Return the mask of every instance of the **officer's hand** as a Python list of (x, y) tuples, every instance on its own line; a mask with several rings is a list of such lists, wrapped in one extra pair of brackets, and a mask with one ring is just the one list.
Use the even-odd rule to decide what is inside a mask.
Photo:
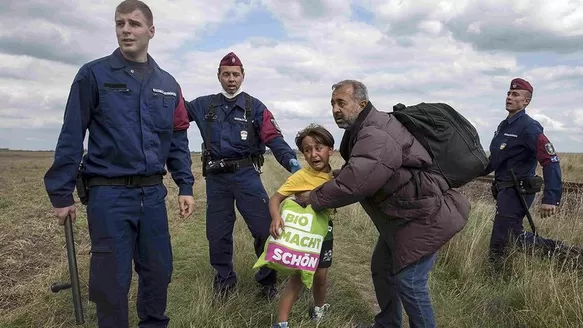
[(60, 225), (64, 225), (65, 220), (69, 214), (71, 218), (71, 222), (75, 222), (76, 218), (76, 207), (73, 203), (73, 205), (67, 207), (59, 208), (53, 208), (54, 213), (57, 218)]
[(339, 175), (342, 170), (340, 169), (334, 169), (336, 170), (332, 170), (332, 176), (335, 178)]
[(193, 213), (195, 200), (194, 202), (194, 196), (179, 195), (178, 200), (180, 211), (180, 217), (184, 219), (187, 218)]
[(284, 223), (283, 218), (279, 217), (280, 218), (272, 219), (270, 226), (270, 234), (273, 238), (278, 239), (284, 229)]
[(557, 206), (555, 205), (545, 204), (541, 204), (540, 208), (539, 209), (542, 218), (544, 218), (553, 215), (556, 211)]

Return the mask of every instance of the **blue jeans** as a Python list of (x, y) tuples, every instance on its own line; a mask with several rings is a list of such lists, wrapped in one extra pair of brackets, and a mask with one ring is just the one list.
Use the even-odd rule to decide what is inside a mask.
[(402, 305), (409, 318), (409, 327), (414, 328), (423, 327), (427, 328), (436, 326), (429, 291), (428, 283), (429, 273), (436, 259), (436, 253), (430, 254), (405, 268), (395, 275), (391, 274), (392, 268), (391, 251), (385, 240), (379, 238), (372, 256), (371, 269), (373, 282), (381, 312), (375, 316), (375, 328), (402, 327)]

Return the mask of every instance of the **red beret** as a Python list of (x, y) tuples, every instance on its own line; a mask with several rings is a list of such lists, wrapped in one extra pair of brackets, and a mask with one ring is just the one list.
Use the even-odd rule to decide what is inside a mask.
[(533, 93), (533, 88), (529, 82), (521, 78), (516, 78), (512, 80), (510, 84), (510, 89), (513, 90), (526, 90), (532, 93)]
[(224, 56), (220, 62), (219, 66), (243, 66), (240, 60), (235, 53), (231, 52)]

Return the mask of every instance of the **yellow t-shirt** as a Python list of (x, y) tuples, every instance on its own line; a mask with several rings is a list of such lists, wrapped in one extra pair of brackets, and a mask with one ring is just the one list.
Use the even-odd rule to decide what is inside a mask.
[(306, 165), (298, 171), (291, 175), (278, 190), (277, 192), (282, 195), (286, 197), (299, 192), (310, 191), (330, 180), (333, 178), (331, 173), (321, 172), (316, 171), (310, 167), (311, 166)]
[[(332, 173), (320, 172), (314, 170), (309, 166), (307, 165), (287, 178), (283, 185), (279, 188), (277, 192), (286, 197), (300, 192), (311, 191), (328, 181), (333, 179)], [(332, 240), (332, 219), (331, 215), (334, 213), (334, 209), (327, 209), (322, 212), (328, 215), (329, 227), (328, 233), (325, 237), (324, 241)]]

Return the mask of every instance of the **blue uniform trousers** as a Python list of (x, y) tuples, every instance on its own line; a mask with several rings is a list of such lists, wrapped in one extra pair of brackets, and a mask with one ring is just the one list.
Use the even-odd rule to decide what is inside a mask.
[[(268, 237), (271, 220), (268, 205), (269, 199), (258, 172), (251, 166), (239, 168), (235, 173), (207, 174), (206, 179), (207, 207), (206, 216), (206, 230), (209, 248), (210, 263), (216, 271), (214, 282), (214, 287), (216, 291), (235, 286), (237, 282), (237, 277), (233, 267), (232, 259), (233, 255), (233, 231), (236, 217), (234, 207), (234, 202), (246, 223), (254, 239), (254, 247), (257, 258), (261, 255)], [(273, 285), (276, 281), (276, 274), (274, 270), (263, 267), (256, 274), (256, 281), (263, 285)]]
[[(526, 214), (526, 211), (521, 204), (516, 191), (512, 188), (506, 188), (499, 191), (497, 198), (497, 212), (494, 221), (490, 242), (490, 259), (493, 261), (498, 261), (504, 256), (508, 246), (508, 241), (514, 241), (518, 247), (530, 247), (534, 246), (545, 251), (553, 251), (560, 243), (557, 241), (536, 236), (531, 231), (524, 231), (523, 225), (523, 221)], [(535, 197), (534, 193), (529, 195), (523, 195), (527, 205), (530, 209)]]
[(165, 201), (167, 190), (163, 184), (154, 186), (135, 188), (127, 188), (123, 186), (96, 186), (90, 188), (87, 212), (92, 254), (90, 264), (89, 299), (96, 303), (98, 323), (99, 327), (128, 327), (128, 295), (132, 274), (132, 258), (138, 275), (137, 313), (140, 319), (139, 327), (166, 327), (170, 319), (165, 315), (167, 299), (167, 289), (171, 279), (172, 267), (172, 254)]

